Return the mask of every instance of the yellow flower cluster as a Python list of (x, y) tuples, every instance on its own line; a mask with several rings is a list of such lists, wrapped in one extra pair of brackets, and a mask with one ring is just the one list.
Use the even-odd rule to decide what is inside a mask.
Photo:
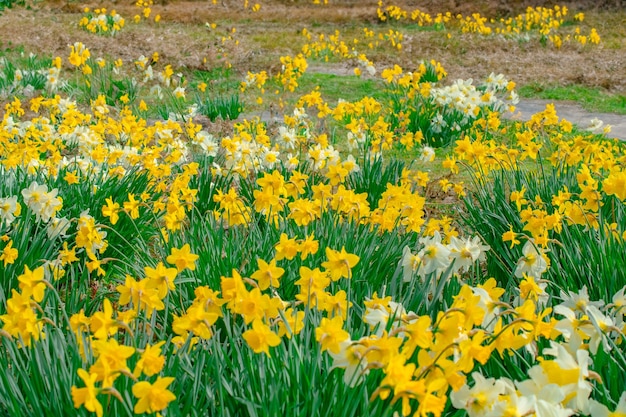
[[(133, 17), (133, 21), (138, 24), (142, 19), (142, 18), (146, 20), (149, 19), (152, 13), (153, 0), (137, 0), (135, 4), (136, 8), (141, 8), (141, 14), (138, 14)], [(154, 17), (154, 22), (157, 23), (160, 21), (161, 17), (159, 14)]]
[(30, 270), (28, 266), (25, 266), (24, 271), (18, 278), (20, 291), (12, 290), (11, 297), (7, 300), (6, 309), (6, 314), (0, 316), (3, 326), (0, 330), (1, 334), (8, 337), (17, 339), (20, 346), (29, 346), (34, 342), (40, 340), (43, 336), (44, 321), (41, 315), (41, 309), (38, 303), (43, 300), (46, 287), (46, 283), (44, 280), (44, 268), (43, 266)]
[(298, 79), (303, 76), (307, 69), (308, 64), (305, 58), (301, 53), (295, 56), (284, 56), (280, 57), (281, 67), (281, 71), (270, 79), (266, 71), (262, 71), (258, 73), (254, 73), (248, 72), (245, 80), (241, 83), (240, 88), (243, 93), (250, 88), (256, 88), (260, 94), (257, 98), (257, 104), (263, 104), (263, 98), (267, 81), (272, 81), (278, 84), (274, 94), (279, 94), (280, 91), (287, 92), (294, 92), (298, 86)]
[(106, 8), (94, 9), (93, 14), (89, 8), (84, 8), (84, 14), (79, 23), (79, 27), (83, 28), (89, 32), (97, 34), (107, 34), (112, 36), (124, 28), (125, 23), (125, 19), (118, 14), (114, 9), (108, 14)]
[[(521, 40), (530, 40), (530, 35), (535, 34), (539, 35), (539, 40), (544, 44), (549, 41), (557, 50), (566, 42), (573, 40), (584, 46), (588, 42), (595, 45), (600, 44), (600, 37), (595, 28), (591, 29), (588, 35), (583, 35), (580, 28), (576, 27), (574, 33), (561, 33), (569, 11), (567, 7), (557, 5), (552, 8), (538, 7), (528, 7), (525, 12), (514, 17), (491, 19), (474, 12), (469, 16), (464, 16), (460, 14), (453, 16), (450, 12), (438, 13), (435, 17), (418, 9), (409, 12), (394, 4), (387, 5), (381, 0), (378, 4), (377, 14), (380, 21), (409, 21), (414, 22), (421, 26), (428, 27), (432, 26), (440, 30), (448, 28), (457, 28), (461, 34), (469, 33), (488, 36), (493, 35), (500, 35), (506, 37), (511, 37)], [(573, 21), (583, 22), (584, 18), (584, 13), (579, 13), (574, 16)], [(448, 37), (452, 36), (448, 29)]]
[(305, 58), (301, 54), (294, 57), (286, 56), (279, 58), (282, 65), (282, 69), (278, 79), (284, 89), (293, 92), (297, 86), (297, 81), (305, 72), (308, 66)]
[(364, 27), (361, 36), (356, 36), (351, 40), (343, 39), (339, 29), (331, 34), (313, 34), (305, 28), (301, 33), (307, 41), (302, 48), (302, 52), (305, 57), (315, 59), (323, 59), (326, 63), (331, 60), (356, 61), (355, 73), (359, 75), (364, 71), (372, 77), (376, 72), (375, 64), (368, 58), (361, 48), (366, 47), (369, 51), (388, 46), (399, 51), (402, 49), (402, 43), (404, 36), (402, 32), (390, 29), (385, 32), (377, 32)]
[[(604, 337), (616, 337), (614, 322), (624, 316), (616, 305), (600, 309), (601, 303), (589, 301), (584, 289), (578, 294), (571, 293), (553, 310), (544, 308), (540, 296), (545, 292), (528, 277), (520, 286), (520, 297), (513, 306), (501, 300), (504, 290), (497, 287), (494, 279), (489, 279), (483, 285), (462, 287), (448, 310), (439, 312), (435, 318), (415, 315), (389, 297), (379, 298), (376, 294), (365, 302), (363, 321), (369, 325), (372, 333), (355, 340), (344, 330), (342, 318), (323, 319), (316, 330), (317, 339), (333, 358), (334, 366), (345, 369), (344, 380), (349, 385), (361, 384), (373, 369), (382, 369), (384, 377), (370, 400), (392, 398), (392, 402), (402, 401), (402, 415), (442, 415), (450, 388), (449, 398), (455, 408), (464, 409), (471, 415), (484, 415), (501, 410), (518, 410), (520, 414), (543, 410), (582, 411), (597, 403), (588, 397), (593, 383), (599, 376), (591, 370), (590, 353), (595, 354)], [(470, 387), (467, 377), (477, 363), (485, 365), (493, 354), (507, 355), (524, 348), (531, 353), (536, 364), (529, 371), (527, 380), (515, 382), (505, 378), (486, 378), (477, 371), (472, 374), (474, 385)], [(539, 392), (547, 384), (554, 384), (555, 395), (551, 397), (540, 396)], [(619, 303), (623, 303), (623, 290), (614, 297)], [(546, 346), (540, 351), (537, 346)]]
[[(458, 80), (451, 85), (441, 86), (437, 84), (447, 74), (441, 64), (433, 60), (429, 63), (423, 61), (415, 71), (405, 71), (397, 64), (382, 71), (382, 77), (388, 85), (387, 92), (391, 95), (393, 112), (388, 116), (392, 131), (403, 136), (400, 143), (410, 149), (414, 142), (418, 143), (424, 139), (428, 145), (442, 146), (450, 142), (453, 135), (462, 136), (475, 122), (493, 129), (500, 125), (498, 114), (514, 110), (519, 99), (514, 89), (515, 83), (507, 81), (502, 74), (490, 74), (482, 85), (476, 86), (469, 80)], [(414, 134), (412, 138), (405, 135)]]
[[(559, 234), (564, 223), (597, 229), (601, 224), (600, 209), (614, 196), (623, 202), (626, 196), (623, 191), (624, 177), (622, 166), (626, 157), (622, 148), (616, 143), (610, 141), (594, 142), (592, 134), (564, 138), (564, 133), (571, 132), (572, 126), (567, 120), (558, 118), (553, 105), (548, 105), (545, 111), (537, 113), (526, 123), (513, 125), (516, 141), (508, 146), (502, 143), (496, 144), (490, 137), (488, 128), (485, 136), (484, 120), (479, 123), (479, 131), (472, 130), (464, 139), (456, 141), (455, 156), (459, 161), (464, 161), (486, 176), (491, 170), (510, 169), (519, 169), (518, 161), (523, 161), (527, 158), (537, 160), (542, 149), (547, 148), (547, 153), (543, 155), (555, 169), (564, 171), (575, 169), (576, 191), (565, 186), (555, 192), (550, 201), (544, 201), (539, 195), (527, 196), (525, 188), (511, 190), (509, 199), (516, 207), (524, 231), (528, 232), (537, 244), (545, 247), (551, 238)], [(609, 228), (617, 237), (625, 232), (608, 218), (604, 217), (607, 224), (603, 226)], [(508, 240), (514, 241), (511, 235)]]

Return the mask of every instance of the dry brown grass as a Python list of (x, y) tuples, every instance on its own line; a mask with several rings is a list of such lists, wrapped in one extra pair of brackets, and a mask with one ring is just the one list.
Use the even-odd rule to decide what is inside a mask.
[[(6, 11), (0, 18), (0, 30), (3, 47), (22, 45), (28, 51), (67, 57), (70, 43), (79, 41), (88, 46), (94, 56), (119, 57), (128, 62), (158, 50), (164, 60), (177, 67), (200, 68), (222, 65), (224, 51), (234, 68), (242, 74), (249, 70), (278, 69), (280, 55), (298, 53), (304, 41), (298, 34), (305, 27), (317, 33), (331, 33), (337, 28), (348, 40), (365, 26), (381, 31), (389, 28), (376, 22), (376, 1), (331, 1), (332, 7), (315, 6), (308, 1), (266, 0), (258, 14), (242, 8), (243, 1), (228, 0), (214, 5), (209, 1), (173, 1), (153, 7), (153, 13), (162, 15), (161, 24), (145, 23), (136, 26), (130, 21), (139, 10), (129, 1), (116, 4), (91, 4), (44, 2), (31, 11), (20, 8)], [(440, 32), (407, 30), (402, 52), (391, 53), (386, 49), (366, 53), (380, 68), (396, 63), (409, 69), (422, 59), (441, 61), (452, 78), (483, 78), (491, 72), (502, 73), (519, 84), (539, 82), (601, 86), (612, 92), (623, 94), (626, 90), (626, 11), (591, 9), (586, 11), (585, 28), (596, 27), (603, 38), (601, 47), (566, 45), (560, 50), (539, 46), (537, 42), (525, 43), (489, 37), (456, 34), (449, 40)], [(115, 9), (128, 19), (127, 27), (113, 38), (97, 36), (80, 30), (77, 24), (84, 6), (98, 7), (103, 5)], [(498, 1), (468, 2), (452, 1), (437, 2), (430, 0), (421, 2), (413, 1), (405, 5), (410, 9), (418, 8), (435, 13), (439, 11), (467, 12), (469, 2), (477, 12), (498, 14), (522, 9), (530, 2), (514, 1)], [(239, 43), (230, 42), (221, 50), (221, 37), (232, 28), (236, 28), (235, 38)], [(206, 22), (218, 22), (218, 30), (210, 31), (204, 26)], [(569, 6), (573, 11), (591, 2), (581, 1)], [(313, 65), (323, 71), (324, 63)]]

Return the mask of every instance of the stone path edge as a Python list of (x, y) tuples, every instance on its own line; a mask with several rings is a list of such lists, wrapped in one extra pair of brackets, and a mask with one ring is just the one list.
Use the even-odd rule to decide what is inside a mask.
[(609, 138), (613, 138), (626, 141), (626, 116), (609, 113), (595, 113), (586, 111), (578, 104), (570, 102), (565, 102), (537, 99), (522, 99), (516, 106), (516, 111), (508, 117), (513, 120), (518, 120), (527, 121), (534, 114), (545, 110), (547, 104), (554, 104), (557, 115), (560, 119), (564, 119), (574, 124), (583, 130), (588, 127), (592, 119), (596, 118), (604, 122), (604, 125), (611, 125), (611, 131), (606, 136)]

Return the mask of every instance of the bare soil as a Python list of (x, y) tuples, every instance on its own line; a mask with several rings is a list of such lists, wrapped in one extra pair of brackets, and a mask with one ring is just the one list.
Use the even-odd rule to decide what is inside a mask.
[[(256, 13), (243, 9), (243, 0), (224, 0), (215, 5), (210, 1), (171, 1), (153, 6), (152, 15), (161, 14), (161, 23), (150, 22), (137, 25), (132, 23), (132, 17), (141, 11), (128, 0), (119, 3), (87, 3), (48, 1), (38, 3), (30, 10), (23, 8), (8, 10), (0, 17), (0, 45), (3, 49), (22, 45), (26, 51), (65, 57), (69, 55), (69, 45), (79, 41), (88, 46), (94, 56), (121, 58), (126, 62), (135, 61), (141, 54), (147, 56), (157, 51), (165, 61), (176, 67), (207, 69), (229, 63), (242, 74), (263, 69), (276, 70), (280, 67), (279, 56), (299, 52), (304, 40), (300, 33), (304, 27), (315, 33), (332, 33), (337, 29), (349, 40), (366, 26), (378, 31), (401, 30), (406, 33), (402, 51), (391, 54), (387, 51), (364, 51), (379, 69), (397, 63), (408, 70), (414, 68), (419, 61), (434, 59), (442, 63), (450, 77), (482, 79), (491, 72), (502, 73), (520, 85), (532, 82), (600, 86), (613, 93), (626, 94), (626, 12), (622, 0), (558, 2), (568, 6), (571, 15), (583, 10), (587, 17), (581, 26), (584, 33), (594, 26), (603, 38), (601, 46), (566, 44), (559, 50), (549, 46), (543, 47), (536, 40), (527, 42), (500, 38), (456, 33), (448, 40), (442, 32), (410, 30), (406, 31), (399, 26), (376, 21), (376, 0), (329, 0), (330, 6), (313, 5), (310, 0), (259, 0), (263, 7)], [(469, 14), (475, 11), (490, 17), (513, 15), (539, 3), (547, 7), (556, 2), (490, 0), (473, 2), (457, 0), (425, 0), (419, 1), (394, 2), (409, 10), (418, 9), (432, 13), (447, 12)], [(77, 26), (84, 6), (114, 9), (128, 20), (126, 28), (114, 37), (103, 37), (85, 32)], [(311, 63), (311, 70), (347, 72), (354, 66), (342, 64)], [(206, 27), (206, 22), (219, 24), (214, 31)], [(222, 44), (222, 37), (232, 35), (233, 40)]]

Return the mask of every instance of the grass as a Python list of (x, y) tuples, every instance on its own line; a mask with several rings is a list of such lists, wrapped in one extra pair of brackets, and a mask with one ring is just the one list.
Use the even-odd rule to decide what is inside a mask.
[(378, 100), (383, 98), (381, 81), (376, 79), (360, 78), (354, 75), (340, 75), (323, 73), (307, 72), (301, 78), (299, 82), (299, 90), (303, 92), (311, 91), (318, 87), (323, 99), (332, 105), (336, 104), (339, 99), (350, 101), (357, 101), (367, 97), (372, 97)]
[(14, 3), (16, 5), (23, 5), (24, 3), (24, 1), (7, 0), (0, 0), (0, 14), (2, 14), (3, 10), (9, 8), (13, 7)]
[(203, 82), (208, 85), (207, 89), (212, 92), (221, 93), (230, 92), (238, 90), (241, 81), (238, 75), (230, 68), (219, 67), (215, 67), (208, 70), (197, 70), (193, 72), (192, 77), (199, 82)]
[(601, 88), (582, 85), (567, 85), (545, 84), (535, 82), (519, 87), (518, 92), (521, 98), (533, 98), (564, 101), (573, 101), (580, 104), (584, 109), (590, 112), (611, 113), (626, 115), (626, 95), (622, 94), (612, 94)]
[[(42, 57), (35, 55), (25, 54), (23, 48), (17, 47), (13, 51), (9, 45), (4, 51), (0, 50), (0, 97), (7, 98), (23, 89), (29, 89), (33, 91), (43, 90), (46, 84), (46, 74), (52, 63), (51, 59), (46, 57)], [(18, 78), (17, 70), (20, 70), (20, 78)]]

